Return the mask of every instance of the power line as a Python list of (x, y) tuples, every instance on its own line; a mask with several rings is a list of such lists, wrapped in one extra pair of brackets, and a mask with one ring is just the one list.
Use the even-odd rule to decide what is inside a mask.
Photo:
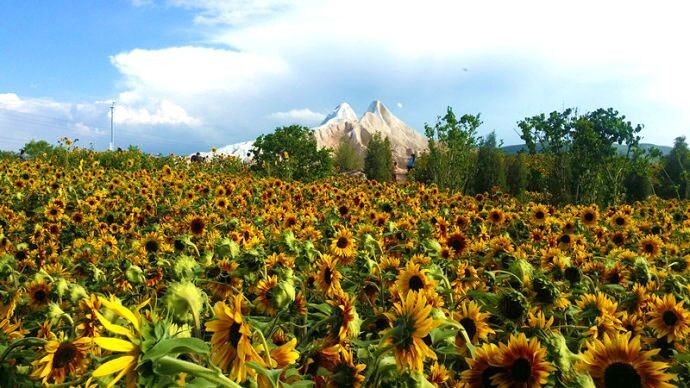
[(111, 106), (110, 107), (111, 128), (111, 138), (109, 148), (111, 152), (112, 150), (113, 152), (115, 143), (114, 142), (114, 112), (115, 102), (113, 101)]

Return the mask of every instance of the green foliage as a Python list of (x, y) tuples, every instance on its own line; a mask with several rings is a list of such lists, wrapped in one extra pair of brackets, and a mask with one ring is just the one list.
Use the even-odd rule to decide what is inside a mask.
[(491, 132), (482, 142), (479, 148), (477, 156), (476, 170), (474, 180), (474, 190), (478, 193), (490, 192), (495, 186), (503, 190), (506, 186), (506, 177), (505, 158), (504, 154), (499, 148), (496, 138), (495, 132)]
[(507, 172), (506, 181), (508, 188), (510, 194), (516, 197), (520, 197), (527, 187), (528, 171), (526, 157), (524, 154), (520, 153), (507, 159), (506, 165), (508, 165)]
[(669, 154), (665, 157), (661, 165), (659, 190), (662, 195), (666, 197), (673, 197), (681, 199), (685, 199), (690, 198), (690, 151), (685, 137), (679, 137), (675, 139), (673, 148)]
[(383, 139), (379, 133), (376, 133), (369, 142), (366, 154), (364, 160), (364, 172), (368, 179), (371, 179), (383, 182), (393, 181), (393, 165), (392, 150), (390, 142), (388, 138)]
[(25, 154), (32, 158), (44, 155), (49, 155), (54, 152), (56, 148), (52, 145), (47, 142), (48, 141), (43, 140), (35, 141), (37, 140), (32, 140), (25, 144), (23, 148), (25, 152)]
[(318, 149), (316, 140), (311, 129), (297, 125), (278, 127), (272, 134), (262, 135), (257, 138), (252, 149), (253, 159), (252, 170), (267, 176), (272, 176), (287, 180), (311, 181), (328, 176), (333, 168), (333, 163), (329, 149)]
[(349, 137), (343, 136), (340, 140), (338, 147), (335, 151), (334, 158), (334, 164), (337, 171), (342, 173), (345, 172), (351, 172), (363, 170), (363, 158), (358, 153), (349, 140)]
[(476, 159), (474, 152), (478, 144), (478, 140), (476, 136), (477, 130), (482, 123), (480, 119), (480, 114), (474, 115), (466, 114), (458, 119), (450, 106), (445, 115), (437, 118), (437, 123), (433, 127), (425, 123), (425, 132), (429, 142), (428, 160), (424, 161), (423, 167), (427, 171), (420, 171), (418, 175), (430, 177), (430, 181), (437, 184), (440, 188), (463, 192), (468, 190), (474, 175)]
[[(641, 124), (634, 126), (615, 110), (610, 108), (596, 110), (580, 116), (575, 109), (566, 109), (561, 112), (553, 111), (548, 116), (542, 114), (526, 118), (517, 123), (521, 131), (521, 136), (533, 156), (538, 151), (545, 155), (543, 159), (545, 170), (539, 172), (544, 173), (543, 182), (538, 182), (547, 188), (556, 203), (598, 203), (603, 205), (615, 203), (624, 195), (626, 178), (631, 185), (633, 180), (631, 157), (634, 149), (638, 148), (640, 137), (636, 135), (642, 130)], [(623, 157), (618, 154), (615, 144), (627, 146), (627, 152)], [(539, 174), (535, 174), (532, 178), (539, 179)]]

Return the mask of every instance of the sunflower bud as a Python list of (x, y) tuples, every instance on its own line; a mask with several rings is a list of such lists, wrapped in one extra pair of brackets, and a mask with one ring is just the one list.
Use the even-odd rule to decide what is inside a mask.
[(72, 320), (60, 307), (57, 303), (50, 303), (48, 310), (47, 317), (53, 327), (58, 324), (60, 320), (64, 319), (71, 324)]
[(195, 259), (186, 255), (182, 255), (177, 258), (174, 265), (173, 270), (178, 279), (187, 279), (193, 277), (195, 273), (199, 266)]
[(70, 292), (69, 296), (70, 300), (73, 304), (77, 304), (81, 299), (88, 298), (88, 294), (85, 288), (79, 284), (74, 283), (70, 285)]
[(222, 258), (230, 257), (231, 258), (236, 258), (240, 252), (240, 248), (238, 244), (234, 241), (228, 238), (224, 238), (217, 242), (215, 246), (215, 251), (216, 255)]
[(58, 278), (54, 283), (56, 292), (59, 297), (62, 298), (68, 290), (70, 285), (68, 281), (63, 278)]
[(145, 282), (145, 277), (143, 271), (140, 267), (135, 265), (130, 265), (127, 269), (125, 273), (127, 279), (130, 283), (135, 284), (141, 284)]
[(435, 239), (428, 239), (430, 240), (425, 240), (423, 243), (424, 251), (425, 249), (426, 254), (437, 257), (441, 254), (442, 248), (441, 244)]
[(271, 292), (272, 294), (274, 305), (277, 309), (283, 309), (295, 300), (296, 295), (294, 286), (292, 282), (286, 281), (282, 281), (278, 283), (278, 284)]
[(527, 282), (525, 281), (531, 280), (534, 270), (530, 263), (525, 260), (521, 258), (516, 260), (511, 264), (509, 268), (510, 272), (516, 275), (523, 282)]
[(195, 326), (199, 327), (199, 317), (204, 305), (205, 296), (202, 291), (189, 281), (185, 281), (173, 283), (167, 289), (165, 297), (165, 304), (166, 308), (171, 314), (175, 322), (183, 323), (194, 322)]

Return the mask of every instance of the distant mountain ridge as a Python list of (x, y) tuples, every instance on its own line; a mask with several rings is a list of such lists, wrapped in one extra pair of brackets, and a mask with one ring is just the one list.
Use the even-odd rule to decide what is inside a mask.
[[(525, 152), (525, 153), (529, 151), (526, 144), (519, 144), (515, 145), (504, 146), (500, 148), (507, 154), (516, 154), (521, 151)], [(659, 149), (663, 155), (668, 155), (673, 147), (668, 146), (664, 146), (647, 143), (640, 143), (639, 146), (644, 150), (648, 150), (654, 147)], [(620, 154), (625, 154), (627, 150), (627, 146), (625, 145), (614, 144), (614, 145)], [(541, 146), (537, 143), (537, 151), (541, 151)]]

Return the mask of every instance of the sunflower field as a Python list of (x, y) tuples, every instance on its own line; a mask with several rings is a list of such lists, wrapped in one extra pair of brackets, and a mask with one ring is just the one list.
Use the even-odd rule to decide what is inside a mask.
[(522, 202), (501, 193), (463, 196), (414, 183), (390, 184), (336, 177), (307, 184), (254, 176), (216, 162), (201, 164), (126, 153), (104, 164), (92, 151), (66, 153), (65, 160), (3, 160), (0, 166), (0, 386), (165, 387), (345, 387), (370, 386), (503, 387), (669, 387), (690, 385), (690, 298), (690, 203), (653, 198), (645, 202), (607, 208)]

